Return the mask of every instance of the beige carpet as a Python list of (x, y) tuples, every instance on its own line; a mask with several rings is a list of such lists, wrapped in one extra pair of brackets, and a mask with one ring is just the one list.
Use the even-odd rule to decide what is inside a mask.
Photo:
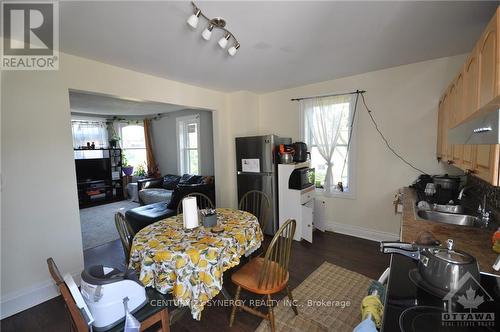
[[(351, 332), (356, 325), (361, 321), (360, 304), (365, 295), (372, 280), (362, 275), (329, 263), (325, 262), (317, 269), (296, 288), (291, 292), (298, 305), (299, 316), (295, 316), (294, 312), (287, 302), (288, 297), (284, 297), (274, 308), (276, 331), (304, 331), (311, 332), (320, 331)], [(270, 331), (270, 322), (264, 319), (255, 332)]]

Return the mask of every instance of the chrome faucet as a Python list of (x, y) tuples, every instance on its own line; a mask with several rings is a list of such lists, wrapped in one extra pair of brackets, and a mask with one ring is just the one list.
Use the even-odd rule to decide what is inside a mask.
[(490, 211), (487, 211), (486, 208), (487, 194), (484, 194), (483, 199), (483, 205), (479, 204), (478, 210), (479, 216), (481, 219), (481, 226), (485, 228), (489, 226), (488, 225), (490, 221)]
[(465, 194), (465, 191), (473, 187), (473, 185), (469, 185), (471, 186), (464, 186), (460, 191), (458, 196), (458, 200), (461, 200)]

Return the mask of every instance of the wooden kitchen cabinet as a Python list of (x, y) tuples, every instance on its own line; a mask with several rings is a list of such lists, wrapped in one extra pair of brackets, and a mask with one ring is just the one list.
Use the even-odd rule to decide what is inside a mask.
[(477, 51), (473, 50), (466, 62), (463, 72), (464, 87), (463, 90), (463, 105), (462, 109), (463, 115), (463, 120), (469, 117), (477, 110), (478, 102), (478, 62)]
[(490, 183), (495, 186), (499, 186), (499, 159), (500, 145), (477, 145), (475, 154), (474, 163), (473, 174), (482, 179)]
[(474, 170), (474, 162), (477, 146), (473, 145), (463, 145), (462, 152), (462, 159), (460, 165), (461, 168), (466, 172), (473, 172)]
[(461, 70), (450, 84), (439, 101), (438, 114), (437, 155), (439, 160), (445, 161), (488, 182), (493, 185), (500, 186), (500, 145), (448, 145), (448, 130), (459, 125), (472, 118), (486, 106), (490, 106), (500, 98), (500, 30), (500, 9), (497, 9), (495, 16), (491, 19)]
[(443, 158), (443, 145), (442, 141), (443, 135), (443, 99), (440, 99), (438, 109), (438, 121), (437, 126), (438, 130), (437, 135), (437, 142), (436, 151), (437, 159), (440, 160)]
[(491, 20), (483, 33), (478, 45), (478, 50), (477, 52), (479, 64), (479, 93), (478, 97), (479, 101), (479, 108), (483, 107), (499, 95), (498, 84), (499, 77), (498, 68), (498, 61), (499, 57), (498, 52), (498, 16), (498, 12)]

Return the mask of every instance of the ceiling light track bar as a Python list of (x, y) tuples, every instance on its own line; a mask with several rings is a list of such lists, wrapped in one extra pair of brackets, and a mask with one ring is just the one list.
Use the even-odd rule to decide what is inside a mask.
[(310, 99), (326, 97), (330, 97), (347, 95), (358, 94), (362, 94), (366, 92), (365, 90), (358, 90), (354, 91), (343, 93), (330, 94), (314, 96), (305, 97), (295, 98), (289, 99), (292, 101), (298, 101)]

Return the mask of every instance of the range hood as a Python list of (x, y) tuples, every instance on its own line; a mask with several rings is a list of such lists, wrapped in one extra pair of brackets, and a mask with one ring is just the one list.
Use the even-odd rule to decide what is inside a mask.
[(449, 130), (448, 133), (448, 143), (451, 144), (473, 145), (486, 144), (500, 144), (500, 105), (497, 103), (492, 103), (478, 112), (477, 116), (456, 127)]

